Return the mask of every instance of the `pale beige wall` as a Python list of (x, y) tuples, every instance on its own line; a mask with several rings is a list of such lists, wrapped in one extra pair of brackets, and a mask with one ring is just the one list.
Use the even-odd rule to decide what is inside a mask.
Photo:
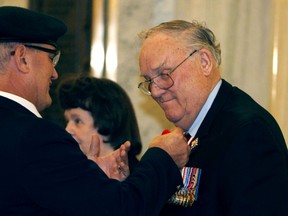
[(24, 7), (28, 7), (29, 0), (0, 0), (0, 6), (15, 6)]
[(273, 31), (273, 58), (272, 69), (270, 75), (271, 83), (272, 83), (270, 91), (270, 104), (269, 109), (272, 113), (279, 123), (281, 127), (287, 142), (288, 140), (288, 39), (288, 31), (287, 27), (288, 19), (288, 0), (274, 0), (273, 9), (273, 16), (274, 20)]

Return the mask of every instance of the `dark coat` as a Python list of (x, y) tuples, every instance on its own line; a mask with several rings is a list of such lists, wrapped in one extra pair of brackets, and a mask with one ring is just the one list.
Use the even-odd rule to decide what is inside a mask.
[(286, 144), (278, 125), (272, 116), (260, 106), (247, 94), (223, 80), (219, 91), (211, 107), (201, 125), (195, 137), (198, 137), (198, 145), (191, 154), (187, 166), (199, 168), (202, 170), (199, 183), (197, 200), (193, 203), (192, 207), (181, 207), (173, 205), (166, 205), (161, 215), (195, 216), (283, 216), (288, 214), (288, 157)]
[(115, 180), (110, 180), (94, 162), (86, 158), (79, 148), (75, 140), (62, 128), (46, 120), (39, 118), (17, 103), (0, 96), (0, 117), (1, 121), (0, 132), (0, 209), (0, 216), (14, 215), (29, 216), (39, 215), (43, 216), (56, 215), (82, 216), (89, 215), (158, 215), (160, 210), (167, 199), (175, 192), (176, 186), (182, 183), (178, 168), (166, 152), (158, 148), (152, 148), (144, 155), (138, 167), (126, 181), (121, 183)]

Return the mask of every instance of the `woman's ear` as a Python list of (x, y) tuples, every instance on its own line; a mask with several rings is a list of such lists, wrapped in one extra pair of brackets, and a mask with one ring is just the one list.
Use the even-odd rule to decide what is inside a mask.
[(204, 75), (208, 76), (212, 70), (213, 66), (213, 60), (211, 52), (207, 49), (204, 48), (200, 50), (199, 51), (201, 62), (201, 66), (202, 70), (204, 73)]
[(16, 47), (14, 57), (15, 57), (16, 65), (18, 69), (18, 71), (20, 71), (24, 73), (28, 73), (29, 71), (29, 65), (27, 61), (27, 58), (29, 58), (27, 55), (27, 48), (23, 45), (21, 45)]

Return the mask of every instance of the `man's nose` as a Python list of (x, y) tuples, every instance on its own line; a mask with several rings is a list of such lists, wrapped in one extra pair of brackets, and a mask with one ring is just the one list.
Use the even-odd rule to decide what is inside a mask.
[(160, 97), (165, 91), (165, 89), (160, 88), (158, 85), (153, 82), (152, 82), (150, 86), (151, 97), (152, 96), (154, 98)]

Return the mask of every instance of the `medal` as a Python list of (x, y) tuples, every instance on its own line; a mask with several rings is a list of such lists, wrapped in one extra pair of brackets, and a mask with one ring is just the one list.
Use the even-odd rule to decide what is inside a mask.
[[(200, 168), (188, 167), (184, 167), (181, 172), (183, 181), (183, 187), (179, 187), (177, 190), (168, 201), (169, 205), (170, 204), (186, 207), (191, 207), (193, 204), (197, 199), (199, 183), (200, 182), (201, 170)], [(187, 144), (189, 145), (191, 150), (198, 146), (198, 138), (194, 139), (190, 136), (191, 135), (187, 133), (183, 135), (185, 136), (187, 140)]]
[(168, 201), (169, 204), (180, 205), (178, 206), (188, 207), (193, 205), (194, 201), (198, 200), (197, 199), (199, 185), (201, 173), (201, 169), (197, 168), (189, 167), (185, 167), (182, 169), (183, 187), (179, 187), (176, 193), (172, 195), (172, 196)]

